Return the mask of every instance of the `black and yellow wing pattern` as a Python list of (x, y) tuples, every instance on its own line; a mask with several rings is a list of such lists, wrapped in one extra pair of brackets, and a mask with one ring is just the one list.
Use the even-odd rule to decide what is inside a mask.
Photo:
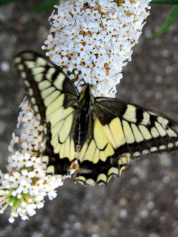
[(46, 147), (43, 156), (43, 160), (47, 165), (47, 174), (60, 174), (64, 176), (71, 174), (74, 178), (74, 182), (91, 185), (98, 184), (107, 184), (112, 176), (119, 176), (123, 170), (128, 166), (130, 159), (134, 159), (152, 153), (176, 150), (178, 149), (178, 124), (164, 115), (115, 98), (96, 97), (92, 96), (91, 87), (89, 84), (84, 85), (80, 94), (66, 74), (55, 65), (36, 53), (29, 51), (25, 51), (16, 56), (15, 61), (16, 66), (24, 83), (29, 100), (38, 119), (46, 124)]

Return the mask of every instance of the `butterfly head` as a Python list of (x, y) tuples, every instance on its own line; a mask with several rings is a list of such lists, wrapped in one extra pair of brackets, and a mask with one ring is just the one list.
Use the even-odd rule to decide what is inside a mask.
[(85, 108), (90, 108), (94, 103), (94, 97), (91, 90), (91, 85), (89, 84), (85, 84), (83, 87), (81, 92), (79, 96), (79, 103), (84, 106), (81, 106)]

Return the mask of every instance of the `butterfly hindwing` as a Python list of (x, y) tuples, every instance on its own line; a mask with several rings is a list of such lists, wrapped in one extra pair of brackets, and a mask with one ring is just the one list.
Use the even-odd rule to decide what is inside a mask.
[(93, 185), (95, 182), (101, 184), (106, 184), (112, 175), (118, 175), (119, 172), (118, 167), (118, 161), (117, 159), (113, 160), (109, 159), (115, 154), (114, 148), (111, 143), (108, 137), (104, 128), (94, 113), (93, 116), (93, 124), (91, 130), (92, 131), (91, 138), (86, 141), (78, 155), (78, 158), (80, 162), (80, 168), (75, 177), (75, 181), (85, 184)]

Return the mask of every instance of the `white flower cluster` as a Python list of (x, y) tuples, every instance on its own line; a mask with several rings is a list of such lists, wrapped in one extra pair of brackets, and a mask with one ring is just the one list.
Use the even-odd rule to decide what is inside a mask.
[(66, 1), (55, 7), (57, 8), (57, 12), (53, 12), (50, 18), (51, 24), (52, 24), (49, 35), (42, 48), (49, 51), (46, 53), (57, 66), (62, 66), (64, 71), (68, 74), (80, 91), (81, 86), (84, 82), (82, 80), (93, 85), (93, 92), (95, 96), (101, 95), (104, 96), (113, 96), (116, 92), (116, 86), (122, 77), (122, 67), (126, 65), (131, 58), (132, 48), (137, 42), (142, 30), (144, 20), (148, 15), (149, 4), (151, 0), (82, 0), (76, 0), (74, 1)]
[[(22, 111), (20, 113), (18, 119), (18, 127), (22, 124), (22, 131), (20, 137), (19, 137), (14, 134), (13, 133), (11, 143), (8, 150), (13, 154), (9, 156), (7, 170), (8, 168), (8, 173), (4, 174), (0, 173), (2, 186), (0, 186), (0, 204), (1, 208), (0, 212), (3, 213), (6, 208), (10, 205), (12, 207), (10, 220), (8, 221), (13, 222), (15, 217), (19, 215), (24, 219), (28, 219), (27, 215), (33, 216), (36, 212), (35, 209), (43, 207), (44, 203), (44, 198), (47, 194), (51, 200), (57, 196), (55, 189), (63, 184), (61, 176), (46, 176), (46, 165), (42, 163), (42, 152), (45, 147), (45, 141), (43, 132), (45, 128), (37, 119), (34, 115), (32, 110), (28, 101), (24, 100), (20, 106)], [(16, 146), (21, 146), (17, 151), (15, 148)]]

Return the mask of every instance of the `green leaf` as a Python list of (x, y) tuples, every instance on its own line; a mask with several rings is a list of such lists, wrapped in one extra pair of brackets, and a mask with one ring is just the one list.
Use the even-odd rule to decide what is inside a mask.
[(48, 0), (47, 1), (42, 4), (41, 4), (36, 7), (31, 9), (33, 11), (44, 11), (52, 9), (54, 6), (55, 5), (59, 5), (59, 0), (49, 0), (51, 1)]
[(152, 0), (151, 3), (152, 4), (168, 5), (178, 5), (178, 0)]
[(178, 20), (178, 6), (174, 6), (176, 7), (173, 7), (167, 18), (163, 24), (160, 28), (151, 38), (155, 38), (161, 35), (162, 34), (172, 25)]
[(0, 6), (8, 3), (14, 0), (0, 0)]

